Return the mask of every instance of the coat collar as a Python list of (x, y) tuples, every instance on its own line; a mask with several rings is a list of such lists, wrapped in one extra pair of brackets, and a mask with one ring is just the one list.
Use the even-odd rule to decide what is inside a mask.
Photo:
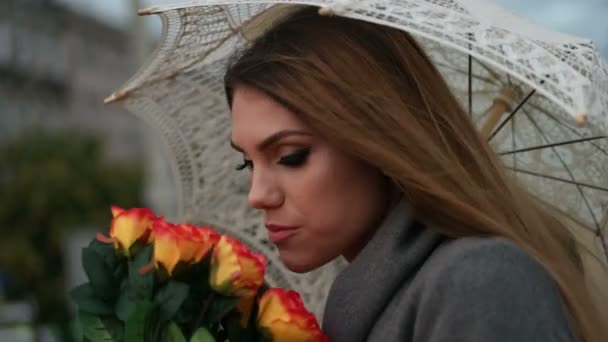
[(401, 200), (388, 214), (372, 238), (347, 268), (334, 280), (325, 308), (323, 329), (333, 342), (349, 341), (347, 342), (363, 341), (372, 329), (375, 322), (388, 304), (395, 293), (410, 280), (441, 240), (440, 236), (413, 220), (411, 209), (405, 200)]

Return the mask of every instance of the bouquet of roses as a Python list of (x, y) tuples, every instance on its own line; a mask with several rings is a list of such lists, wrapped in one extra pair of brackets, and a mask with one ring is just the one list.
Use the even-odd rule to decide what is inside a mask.
[(240, 341), (328, 341), (321, 331), (315, 317), (306, 310), (298, 293), (278, 288), (267, 289), (263, 284), (267, 258), (249, 250), (239, 241), (226, 235), (221, 235), (210, 227), (198, 227), (188, 224), (173, 224), (154, 214), (151, 210), (144, 208), (124, 209), (112, 206), (113, 218), (108, 237), (100, 234), (82, 252), (82, 263), (89, 282), (72, 290), (71, 294), (78, 308), (83, 341), (175, 342)]

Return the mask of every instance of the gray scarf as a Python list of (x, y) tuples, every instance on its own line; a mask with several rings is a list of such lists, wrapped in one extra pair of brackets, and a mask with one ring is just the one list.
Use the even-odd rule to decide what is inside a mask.
[(431, 253), (443, 240), (440, 235), (413, 221), (410, 208), (405, 200), (401, 200), (390, 212), (369, 242), (353, 261), (336, 279), (330, 291), (324, 314), (323, 329), (334, 342), (346, 341), (350, 342), (362, 340), (368, 335), (375, 322), (398, 290), (410, 281)]

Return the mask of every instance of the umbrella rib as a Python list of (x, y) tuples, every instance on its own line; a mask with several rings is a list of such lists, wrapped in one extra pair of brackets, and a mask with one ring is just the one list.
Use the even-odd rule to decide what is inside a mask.
[(530, 147), (515, 150), (500, 152), (497, 154), (502, 155), (511, 155), (511, 154), (527, 152), (541, 149), (550, 148), (567, 145), (573, 144), (602, 139), (608, 138), (607, 136), (598, 136), (596, 137), (585, 138), (555, 143), (549, 144)]
[(537, 196), (533, 195), (534, 198), (539, 201), (545, 206), (551, 210), (552, 210), (558, 213), (559, 215), (563, 216), (579, 226), (580, 226), (580, 228), (585, 230), (591, 233), (596, 234), (596, 229), (595, 229), (591, 226), (582, 222), (577, 218), (572, 216), (572, 215), (550, 203), (544, 200), (538, 198)]
[[(515, 136), (516, 124), (516, 117), (512, 117), (510, 124), (511, 128), (511, 140), (512, 150), (515, 150), (517, 145), (516, 142)], [(509, 73), (505, 73), (507, 81), (507, 84), (512, 87), (513, 85), (510, 74)], [(513, 155), (512, 161), (513, 165), (513, 167), (517, 168), (518, 167), (518, 163), (517, 156)]]
[[(472, 100), (473, 102), (472, 95), (473, 95), (472, 90), (472, 66), (473, 58), (471, 54), (469, 54), (468, 57), (468, 98), (469, 114), (472, 119), (473, 115), (473, 111)], [(473, 44), (469, 43), (469, 50), (472, 50), (472, 45)]]
[[(512, 149), (515, 150), (516, 148), (515, 132), (516, 126), (516, 117), (513, 117), (511, 120), (511, 131)], [(517, 156), (514, 155), (513, 158), (513, 166), (516, 167), (517, 167)], [(510, 84), (510, 77), (507, 75)]]
[[(535, 108), (540, 112), (544, 114), (549, 118), (580, 137), (583, 137), (583, 135), (576, 131), (577, 130), (564, 123), (553, 115), (553, 114), (541, 107)], [(591, 212), (593, 218), (596, 223), (597, 227), (596, 234), (599, 238), (604, 249), (604, 252), (606, 256), (606, 260), (608, 260), (608, 246), (602, 235), (602, 229), (601, 225), (597, 221), (595, 215)], [(592, 145), (605, 155), (608, 156), (608, 152), (605, 151), (602, 147), (595, 144), (594, 142), (589, 143)], [(604, 189), (592, 186), (595, 190), (605, 191)], [(582, 196), (586, 203), (587, 201), (586, 196)], [(532, 106), (536, 107), (533, 103)], [(580, 184), (584, 187), (585, 185)]]
[(602, 235), (601, 229), (598, 229), (598, 231), (596, 233), (604, 250), (604, 255), (605, 253), (606, 260), (608, 260), (608, 245)]
[(537, 177), (556, 181), (570, 184), (582, 187), (584, 187), (605, 192), (608, 192), (608, 188), (605, 188), (590, 184), (574, 181), (558, 177), (542, 174), (526, 170), (506, 166), (507, 169), (517, 172)]
[[(589, 202), (582, 189), (580, 184), (575, 184), (595, 224), (596, 229), (599, 231), (600, 229), (599, 223), (597, 218), (594, 213)], [(572, 182), (576, 182), (575, 178), (572, 172), (565, 161), (564, 161), (562, 157), (554, 147), (551, 147), (552, 151), (556, 154), (558, 158), (568, 174), (572, 181)], [(544, 140), (548, 142), (549, 140), (544, 133), (537, 123), (527, 111), (523, 109), (523, 111), (526, 116), (532, 123)]]
[[(530, 106), (544, 114), (549, 118), (556, 122), (560, 125), (567, 129), (572, 133), (582, 138), (584, 137), (583, 135), (574, 128), (566, 124), (554, 116), (554, 115), (543, 108), (534, 104), (535, 103), (531, 103)], [(608, 151), (594, 143), (590, 143), (605, 155), (608, 156)]]
[(469, 114), (471, 118), (473, 116), (472, 101), (473, 101), (472, 94), (472, 57), (473, 56), (469, 55), (468, 68), (469, 66), (468, 79), (468, 95)]
[(489, 73), (496, 79), (500, 79), (500, 75), (494, 70), (483, 63), (481, 61), (477, 60), (475, 61), (484, 69)]
[(603, 236), (603, 232), (608, 229), (608, 206), (604, 211), (604, 216), (600, 225), (600, 227), (597, 233), (603, 248), (604, 248), (604, 251), (606, 259), (605, 261), (608, 262), (608, 244), (606, 240)]
[(501, 130), (511, 119), (535, 93), (537, 89), (533, 89), (518, 105), (510, 114), (494, 131), (488, 139), (488, 141), (491, 141)]
[[(459, 69), (455, 67), (445, 63), (439, 62), (435, 62), (434, 64), (439, 67), (462, 74), (466, 74), (467, 72), (462, 69)], [(477, 80), (482, 81), (491, 85), (496, 86), (502, 86), (500, 85), (502, 84), (494, 82), (491, 78), (480, 76), (482, 75), (473, 74), (472, 77)]]
[[(537, 201), (541, 202), (541, 204), (561, 215), (567, 218), (577, 225), (574, 227), (579, 227), (597, 236), (598, 236), (598, 231), (592, 227), (580, 221), (568, 213), (546, 201), (541, 199), (535, 195), (531, 194)], [(583, 244), (579, 243), (578, 247), (583, 249), (590, 256), (596, 260), (603, 263), (604, 261), (602, 260), (603, 256), (601, 257), (588, 248)], [(601, 238), (601, 233), (599, 238), (602, 240), (602, 244), (604, 248), (603, 252), (605, 253), (608, 261), (608, 249)]]

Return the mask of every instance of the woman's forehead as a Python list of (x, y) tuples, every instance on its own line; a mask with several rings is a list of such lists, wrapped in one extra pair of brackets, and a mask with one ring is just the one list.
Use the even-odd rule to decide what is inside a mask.
[(232, 141), (239, 145), (248, 143), (248, 141), (254, 141), (264, 139), (268, 136), (283, 130), (305, 130), (309, 128), (294, 113), (275, 101), (269, 96), (251, 87), (242, 86), (235, 89), (232, 107)]

